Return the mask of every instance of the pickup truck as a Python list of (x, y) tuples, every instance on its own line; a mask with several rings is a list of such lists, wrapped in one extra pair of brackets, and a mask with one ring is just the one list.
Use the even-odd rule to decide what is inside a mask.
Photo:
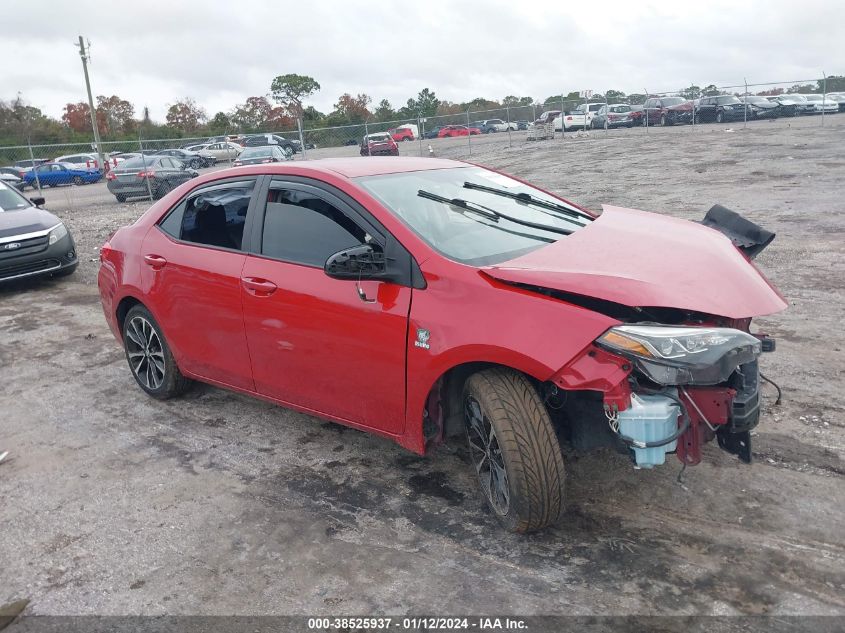
[(563, 114), (562, 117), (557, 117), (554, 122), (555, 126), (555, 131), (577, 129), (589, 129), (596, 114), (605, 104), (603, 103), (589, 103), (579, 105), (573, 111)]

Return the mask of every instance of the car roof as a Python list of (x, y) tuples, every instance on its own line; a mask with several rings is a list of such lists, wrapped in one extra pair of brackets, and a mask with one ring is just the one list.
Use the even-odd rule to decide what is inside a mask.
[(253, 167), (245, 166), (214, 172), (202, 178), (204, 182), (246, 173), (288, 175), (317, 176), (324, 174), (352, 178), (419, 171), (467, 167), (472, 165), (460, 161), (423, 157), (346, 157), (342, 158), (331, 158), (262, 165)]

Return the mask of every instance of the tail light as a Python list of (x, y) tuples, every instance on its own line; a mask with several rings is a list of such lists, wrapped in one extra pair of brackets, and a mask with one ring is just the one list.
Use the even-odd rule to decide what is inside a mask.
[(155, 177), (155, 171), (147, 170), (149, 171), (140, 171), (137, 175), (138, 178), (150, 178)]
[(106, 179), (109, 180), (115, 180), (117, 177), (114, 173), (113, 171), (109, 171), (106, 175)]
[(567, 115), (566, 120), (570, 121), (574, 119), (570, 116), (568, 116)]

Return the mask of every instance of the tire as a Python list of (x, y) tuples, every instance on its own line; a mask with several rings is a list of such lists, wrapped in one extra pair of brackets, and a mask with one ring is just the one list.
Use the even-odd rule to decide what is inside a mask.
[(132, 307), (128, 312), (122, 325), (122, 331), (126, 358), (133, 376), (138, 384), (148, 395), (162, 400), (178, 396), (188, 389), (192, 382), (181, 374), (159, 326), (151, 314), (144, 306), (139, 304)]
[(724, 115), (722, 111), (718, 111), (716, 115), (715, 122), (719, 124), (723, 123), (724, 121)]
[(74, 176), (72, 179), (72, 184), (79, 186), (83, 185), (84, 181), (82, 177), (80, 176)]
[(561, 516), (564, 506), (564, 466), (559, 444), (547, 411), (532, 383), (523, 374), (507, 369), (493, 368), (470, 376), (464, 388), (463, 400), (466, 432), (471, 460), (478, 474), (482, 494), (493, 513), (505, 529), (517, 533), (526, 533), (542, 529), (556, 522)]
[(126, 195), (122, 194), (117, 194), (115, 195), (117, 202), (122, 203), (126, 202), (127, 198)]
[(189, 166), (190, 168), (195, 170), (200, 168), (201, 164), (199, 159), (194, 158), (189, 162)]

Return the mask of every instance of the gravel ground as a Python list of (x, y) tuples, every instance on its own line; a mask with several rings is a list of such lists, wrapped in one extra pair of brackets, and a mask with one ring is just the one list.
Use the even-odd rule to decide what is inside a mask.
[[(141, 215), (148, 202), (117, 204), (102, 184), (48, 190), (48, 206), (65, 219), (76, 237), (83, 264), (69, 279), (13, 285), (0, 290), (0, 448), (12, 451), (0, 468), (3, 527), (0, 531), (0, 604), (27, 597), (33, 614), (311, 614), (315, 613), (726, 614), (845, 614), (845, 417), (835, 387), (843, 384), (842, 318), (845, 314), (842, 204), (844, 115), (820, 128), (817, 119), (754, 124), (728, 133), (720, 126), (602, 132), (554, 141), (526, 143), (523, 135), (473, 139), (472, 160), (533, 181), (593, 209), (605, 202), (699, 220), (713, 203), (724, 204), (779, 234), (758, 263), (789, 299), (789, 310), (758, 322), (778, 340), (778, 352), (764, 356), (763, 370), (784, 388), (781, 406), (767, 387), (763, 416), (754, 438), (754, 464), (749, 467), (708, 444), (701, 466), (687, 470), (680, 485), (678, 461), (653, 471), (633, 471), (625, 457), (606, 451), (585, 455), (568, 454), (568, 512), (559, 527), (526, 538), (503, 533), (482, 506), (462, 447), (448, 445), (422, 459), (381, 439), (211, 387), (199, 386), (183, 399), (160, 403), (141, 394), (101, 314), (96, 288), (97, 248), (112, 231)], [(467, 157), (466, 140), (431, 143), (438, 156)], [(355, 150), (311, 151), (313, 157)]]

